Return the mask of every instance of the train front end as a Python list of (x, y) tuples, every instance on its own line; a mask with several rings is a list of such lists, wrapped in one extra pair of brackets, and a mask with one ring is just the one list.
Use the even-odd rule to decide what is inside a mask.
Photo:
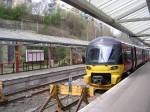
[(114, 85), (118, 83), (121, 79), (122, 74), (124, 71), (124, 64), (123, 66), (121, 43), (113, 39), (103, 38), (98, 38), (96, 39), (90, 43), (87, 49), (86, 58), (86, 74), (84, 77), (84, 81), (91, 86), (96, 89), (101, 89), (105, 90), (109, 89)]

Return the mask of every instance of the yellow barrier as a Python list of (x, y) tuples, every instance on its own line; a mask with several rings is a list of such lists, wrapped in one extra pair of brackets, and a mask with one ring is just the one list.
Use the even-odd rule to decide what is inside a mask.
[(7, 101), (7, 98), (4, 96), (3, 91), (3, 84), (0, 80), (0, 103)]
[[(73, 85), (71, 86), (60, 84), (62, 85), (55, 85), (51, 84), (50, 87), (50, 95), (49, 97), (44, 104), (40, 107), (40, 111), (38, 112), (43, 112), (45, 108), (51, 100), (52, 98), (56, 99), (58, 110), (57, 108), (57, 112), (62, 112), (66, 110), (67, 110), (73, 106), (77, 104), (77, 107), (75, 111), (76, 112), (79, 110), (79, 106), (80, 107), (82, 102), (85, 102), (86, 104), (90, 103), (88, 101), (88, 96), (94, 95), (93, 92), (93, 88), (91, 88), (91, 89), (85, 86), (77, 86)], [(63, 105), (59, 97), (59, 95), (67, 95), (76, 96), (80, 96), (80, 98), (66, 106)]]
[[(84, 88), (87, 92), (88, 96), (94, 96), (94, 91), (93, 87), (89, 86), (88, 87), (84, 86), (76, 86), (74, 85), (70, 86), (61, 84), (61, 85), (55, 85), (56, 86), (57, 86), (57, 90), (58, 94), (65, 95), (80, 96), (81, 96), (83, 90)], [(53, 89), (54, 85), (52, 85), (50, 85), (50, 94), (52, 89)]]

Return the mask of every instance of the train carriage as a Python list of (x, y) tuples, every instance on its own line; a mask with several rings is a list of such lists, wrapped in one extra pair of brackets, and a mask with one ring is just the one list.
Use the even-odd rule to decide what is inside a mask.
[(120, 81), (125, 73), (135, 70), (138, 66), (144, 63), (148, 60), (148, 51), (147, 51), (141, 47), (126, 43), (120, 41), (112, 37), (99, 37), (94, 40), (88, 45), (86, 55), (86, 74), (84, 77), (84, 81), (96, 89), (109, 89)]

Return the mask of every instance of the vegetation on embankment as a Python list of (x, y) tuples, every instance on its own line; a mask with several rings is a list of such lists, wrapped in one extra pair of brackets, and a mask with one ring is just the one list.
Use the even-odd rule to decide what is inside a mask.
[(2, 5), (0, 5), (0, 18), (4, 19), (15, 20), (21, 20), (21, 19), (24, 15), (28, 14), (28, 8), (24, 5), (19, 5), (15, 7), (11, 8), (12, 7), (6, 7)]
[[(20, 28), (22, 30), (28, 30), (37, 31), (37, 33), (49, 35), (65, 37), (73, 38), (78, 39), (87, 40), (91, 40), (96, 37), (96, 36), (101, 35), (102, 31), (100, 28), (101, 27), (96, 27), (94, 22), (92, 21), (90, 21), (78, 14), (60, 9), (59, 8), (53, 13), (47, 12), (42, 15), (33, 15), (32, 13), (32, 9), (31, 7), (27, 7), (24, 5), (19, 5), (15, 7), (11, 8), (12, 7), (6, 7), (2, 5), (0, 5), (0, 18), (4, 20), (11, 20), (18, 21), (22, 22), (20, 23), (15, 22), (11, 24), (10, 25), (10, 28), (15, 28), (16, 26), (16, 29)], [(2, 24), (0, 21), (0, 27), (3, 26), (5, 26), (3, 22)], [(5, 25), (7, 26), (9, 25), (8, 23), (12, 23), (11, 22), (5, 22), (8, 24)], [(104, 31), (103, 29), (103, 35), (105, 30)]]

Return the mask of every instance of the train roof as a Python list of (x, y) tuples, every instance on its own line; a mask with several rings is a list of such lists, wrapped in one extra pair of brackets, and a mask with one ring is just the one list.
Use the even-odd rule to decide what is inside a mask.
[(140, 46), (135, 44), (130, 40), (126, 41), (122, 40), (119, 38), (111, 36), (102, 36), (98, 37), (93, 40), (88, 44), (91, 45), (97, 46), (101, 44), (111, 44), (109, 45), (113, 44), (117, 44), (122, 43), (132, 46), (133, 46), (144, 49), (146, 48), (144, 46)]

